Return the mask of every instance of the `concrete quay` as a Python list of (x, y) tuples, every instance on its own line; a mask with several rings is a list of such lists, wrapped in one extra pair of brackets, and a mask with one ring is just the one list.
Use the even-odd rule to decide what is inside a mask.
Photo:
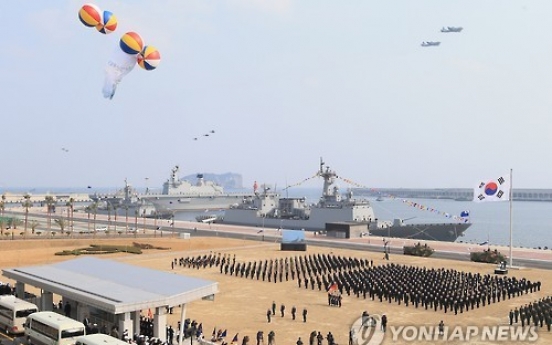
[[(94, 231), (94, 227), (108, 230), (107, 233), (129, 234), (129, 229), (133, 232), (139, 231), (141, 235), (148, 234), (153, 236), (158, 235), (156, 231), (161, 231), (165, 233), (190, 233), (190, 237), (196, 236), (232, 238), (270, 242), (281, 242), (281, 231), (274, 229), (218, 224), (216, 223), (210, 224), (188, 221), (175, 221), (144, 218), (128, 217), (118, 217), (116, 223), (113, 215), (110, 220), (107, 215), (97, 214), (95, 222), (87, 213), (75, 212), (70, 223), (68, 218), (66, 230), (74, 229), (74, 236), (85, 236)], [(431, 258), (439, 258), (464, 261), (470, 261), (470, 252), (480, 252), (487, 249), (496, 250), (508, 257), (510, 250), (508, 246), (483, 245), (453, 242), (427, 241), (399, 238), (369, 237), (350, 239), (338, 239), (328, 237), (311, 232), (306, 232), (305, 238), (308, 245), (351, 249), (362, 251), (379, 252), (383, 253), (384, 244), (387, 240), (391, 255), (403, 255), (403, 247), (418, 244), (416, 243), (426, 244), (435, 250)], [(513, 247), (512, 252), (514, 268), (530, 267), (548, 269), (552, 269), (552, 250)], [(33, 209), (29, 215), (29, 219), (39, 219), (42, 223), (49, 217), (45, 211), (38, 211)], [(24, 216), (24, 209), (18, 209), (14, 214), (21, 218)], [(53, 220), (49, 231), (56, 231)], [(99, 231), (93, 234), (99, 236), (103, 235)], [(20, 226), (17, 231), (22, 231)], [(43, 225), (40, 230), (45, 230)]]

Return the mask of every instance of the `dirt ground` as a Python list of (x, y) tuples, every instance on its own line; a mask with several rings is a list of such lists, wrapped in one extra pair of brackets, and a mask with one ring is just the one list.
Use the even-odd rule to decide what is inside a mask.
[[(171, 271), (171, 259), (215, 252), (236, 255), (236, 262), (245, 262), (262, 259), (281, 258), (314, 253), (330, 253), (350, 257), (370, 258), (376, 265), (385, 263), (381, 253), (326, 248), (310, 246), (307, 252), (284, 252), (279, 250), (279, 244), (229, 239), (192, 237), (191, 239), (165, 238), (96, 239), (0, 240), (0, 269), (53, 263), (75, 258), (71, 256), (56, 256), (55, 253), (65, 249), (73, 249), (103, 243), (129, 245), (133, 242), (146, 243), (161, 247), (168, 247), (170, 250), (149, 250), (142, 254), (108, 254), (101, 257), (131, 264), (219, 282), (219, 291), (214, 301), (196, 301), (187, 306), (186, 317), (202, 322), (205, 335), (208, 339), (213, 329), (228, 329), (228, 341), (238, 332), (241, 343), (242, 336), (249, 335), (252, 345), (257, 331), (262, 330), (266, 336), (272, 329), (276, 334), (276, 345), (295, 344), (299, 336), (307, 345), (310, 332), (316, 330), (325, 335), (331, 330), (338, 344), (347, 344), (350, 325), (365, 311), (374, 314), (387, 314), (390, 326), (437, 325), (441, 319), (448, 326), (480, 326), (507, 325), (509, 309), (552, 295), (552, 271), (527, 268), (509, 271), (510, 276), (524, 277), (532, 281), (540, 280), (543, 284), (540, 292), (524, 295), (457, 315), (414, 307), (361, 299), (344, 295), (342, 308), (328, 306), (326, 292), (297, 287), (297, 281), (270, 283), (221, 274), (218, 268), (195, 269), (178, 267)], [(449, 268), (467, 272), (493, 273), (494, 265), (392, 255), (390, 262), (400, 264), (441, 268)], [(544, 328), (539, 329), (537, 344), (547, 344), (552, 342), (552, 334)], [(267, 323), (266, 312), (274, 300), (277, 305), (277, 312), (271, 323)], [(174, 314), (169, 315), (168, 322), (175, 327), (180, 316), (180, 308), (174, 308)], [(406, 340), (393, 341), (392, 334), (388, 331), (385, 336), (384, 344), (405, 344)], [(294, 322), (289, 313), (292, 306), (297, 306), (298, 316)], [(307, 323), (302, 322), (300, 314), (304, 307), (308, 310)], [(278, 315), (281, 303), (286, 305), (286, 314), (283, 318)], [(472, 339), (469, 344), (494, 344)], [(422, 344), (427, 342), (415, 341), (411, 344)], [(447, 343), (466, 343), (460, 341)], [(441, 340), (435, 343), (445, 343)]]

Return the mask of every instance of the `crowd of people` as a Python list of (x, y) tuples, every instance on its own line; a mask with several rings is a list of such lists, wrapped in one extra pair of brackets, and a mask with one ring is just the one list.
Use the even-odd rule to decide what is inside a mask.
[(5, 284), (0, 282), (0, 295), (15, 295), (15, 287), (12, 287), (9, 282)]
[[(321, 253), (289, 256), (287, 257), (244, 262), (237, 261), (234, 254), (211, 253), (193, 257), (174, 259), (171, 265), (198, 269), (212, 267), (217, 267), (222, 274), (254, 280), (275, 283), (296, 280), (298, 288), (323, 291), (328, 293), (328, 305), (341, 306), (341, 295), (354, 296), (375, 301), (383, 302), (457, 314), (516, 297), (521, 295), (540, 291), (541, 281), (532, 281), (522, 278), (459, 271), (454, 269), (418, 267), (388, 263), (375, 266), (372, 260)], [(552, 302), (549, 298), (523, 307), (524, 322), (529, 322), (528, 318), (542, 325), (552, 323)], [(313, 331), (309, 337), (309, 345), (321, 345), (325, 338), (329, 345), (333, 345), (333, 336), (331, 332), (325, 337), (319, 332)], [(277, 306), (275, 301), (265, 314), (270, 323), (275, 316)], [(512, 311), (512, 320), (521, 320), (522, 311)], [(280, 316), (284, 317), (286, 309), (285, 304), (280, 304)], [(293, 320), (296, 316), (297, 310), (294, 305), (291, 314)], [(303, 321), (306, 322), (306, 308), (303, 312)], [(302, 344), (303, 340), (299, 337), (297, 344)]]
[[(277, 306), (275, 301), (272, 302), (271, 308), (267, 309), (266, 315), (267, 317), (267, 321), (269, 324), (272, 320), (272, 319), (276, 314), (276, 308)], [(298, 311), (295, 305), (293, 305), (290, 312), (292, 320), (296, 320), (297, 312)], [(307, 322), (307, 318), (308, 312), (307, 308), (303, 308), (301, 313), (303, 322)], [(286, 308), (285, 304), (281, 304), (280, 307), (280, 315), (282, 318), (285, 316), (285, 312)]]
[[(297, 279), (298, 288), (327, 290), (336, 284), (339, 295), (344, 294), (385, 302), (409, 305), (448, 312), (460, 313), (525, 294), (540, 291), (541, 281), (532, 282), (524, 278), (504, 277), (459, 271), (452, 269), (440, 269), (400, 265), (392, 263), (376, 266), (367, 259), (344, 257), (328, 254), (317, 254), (244, 262), (236, 262), (235, 255), (211, 253), (207, 255), (177, 260), (182, 265), (197, 268), (218, 266), (221, 273), (245, 278), (278, 282)], [(329, 304), (334, 306), (333, 300), (329, 294)], [(340, 305), (341, 299), (335, 304)]]
[(552, 296), (548, 296), (516, 308), (509, 311), (509, 324), (511, 325), (515, 324), (523, 326), (527, 326), (531, 325), (542, 328), (545, 324), (548, 331), (551, 331), (552, 325)]
[(523, 294), (540, 291), (541, 283), (513, 277), (490, 275), (483, 275), (476, 273), (464, 272), (452, 269), (441, 269), (400, 265), (391, 263), (383, 265), (356, 270), (341, 272), (332, 278), (337, 283), (340, 292), (346, 291), (348, 295), (353, 294), (360, 298), (360, 296), (383, 302), (411, 305), (428, 309), (451, 311), (456, 314), (503, 300), (519, 296)]

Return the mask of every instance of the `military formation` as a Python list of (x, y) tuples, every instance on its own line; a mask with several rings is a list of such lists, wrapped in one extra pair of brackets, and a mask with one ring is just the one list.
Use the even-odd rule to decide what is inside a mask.
[[(328, 294), (328, 303), (333, 306), (331, 297), (345, 295), (387, 303), (392, 303), (448, 313), (459, 314), (526, 294), (541, 291), (541, 281), (532, 281), (522, 278), (465, 272), (452, 269), (409, 266), (390, 263), (375, 265), (372, 260), (321, 253), (290, 256), (286, 257), (244, 262), (238, 262), (233, 254), (211, 253), (187, 258), (175, 258), (171, 263), (173, 269), (177, 266), (199, 269), (204, 268), (217, 267), (221, 274), (271, 283), (278, 283), (286, 281), (297, 281), (297, 288), (323, 291)], [(552, 322), (552, 302), (550, 297), (512, 311), (511, 316), (512, 323), (521, 320), (525, 325), (530, 322), (547, 325), (549, 329)], [(325, 338), (329, 345), (333, 344), (333, 335), (324, 337), (320, 332), (313, 332), (309, 337), (309, 345), (320, 345)], [(270, 323), (276, 312), (276, 304), (266, 310), (267, 321)], [(283, 303), (280, 307), (281, 317), (286, 312)], [(292, 318), (295, 319), (297, 310), (292, 310)], [(336, 305), (341, 306), (341, 297)], [(304, 343), (299, 338), (297, 344)]]
[(524, 278), (520, 278), (465, 272), (452, 269), (441, 269), (400, 265), (390, 263), (383, 265), (334, 273), (331, 279), (337, 283), (340, 292), (360, 298), (375, 300), (401, 305), (418, 307), (448, 312), (461, 313), (525, 294), (540, 291), (541, 285), (540, 281), (532, 282)]
[(528, 326), (532, 325), (536, 327), (542, 327), (546, 326), (547, 330), (551, 332), (552, 324), (552, 296), (548, 296), (516, 308), (509, 311), (509, 324), (511, 325), (515, 324), (523, 326)]

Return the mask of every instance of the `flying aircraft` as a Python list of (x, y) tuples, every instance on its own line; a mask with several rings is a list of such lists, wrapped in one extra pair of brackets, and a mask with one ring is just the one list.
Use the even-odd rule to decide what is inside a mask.
[(421, 46), (424, 47), (439, 46), (441, 42), (438, 42), (428, 41), (426, 42), (422, 42)]
[(443, 27), (441, 30), (441, 32), (446, 33), (454, 32), (458, 33), (462, 31), (464, 29), (461, 27), (452, 27), (448, 26), (450, 27)]

